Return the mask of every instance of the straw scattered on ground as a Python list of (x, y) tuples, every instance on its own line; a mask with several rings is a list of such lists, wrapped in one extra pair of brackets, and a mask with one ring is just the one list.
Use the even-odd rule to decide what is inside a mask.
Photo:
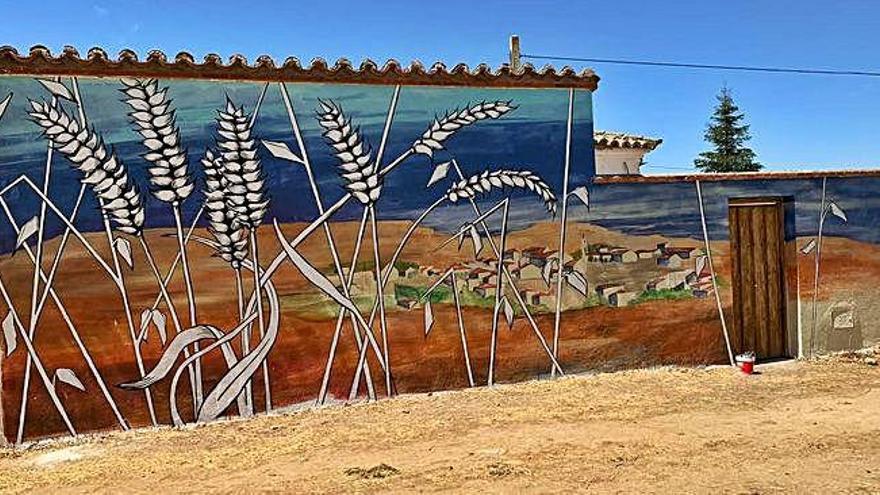
[(377, 403), (330, 407), (184, 429), (143, 430), (35, 445), (25, 449), (0, 449), (0, 488), (7, 492), (243, 492), (264, 491), (310, 493), (447, 491), (464, 492), (639, 492), (766, 493), (877, 492), (880, 488), (880, 375), (874, 359), (854, 356), (810, 362), (790, 363), (764, 368), (759, 376), (745, 377), (730, 369), (660, 369), (558, 379), (446, 393), (408, 396)]

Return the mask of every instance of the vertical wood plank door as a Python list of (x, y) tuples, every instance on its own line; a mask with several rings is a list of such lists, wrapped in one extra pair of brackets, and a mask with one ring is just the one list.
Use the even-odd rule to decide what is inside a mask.
[(782, 198), (745, 198), (729, 200), (729, 222), (730, 248), (733, 294), (733, 319), (731, 344), (735, 353), (754, 351), (759, 360), (778, 358), (786, 356), (785, 266), (784, 211)]

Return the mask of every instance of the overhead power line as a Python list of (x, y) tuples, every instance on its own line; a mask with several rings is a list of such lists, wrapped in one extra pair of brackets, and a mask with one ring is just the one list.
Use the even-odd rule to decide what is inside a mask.
[(797, 74), (844, 76), (880, 77), (880, 72), (873, 71), (805, 68), (757, 66), (721, 65), (639, 60), (613, 59), (578, 57), (531, 54), (521, 54), (521, 58), (549, 60), (626, 65), (694, 69), (753, 72)]

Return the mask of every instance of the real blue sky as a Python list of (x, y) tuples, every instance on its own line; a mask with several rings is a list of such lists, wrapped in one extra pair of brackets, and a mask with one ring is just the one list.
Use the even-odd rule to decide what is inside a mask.
[[(508, 35), (520, 34), (524, 52), (590, 57), (668, 60), (701, 63), (880, 70), (880, 1), (726, 1), (476, 1), (451, 0), (440, 2), (390, 1), (269, 2), (265, 1), (114, 1), (86, 2), (45, 0), (40, 2), (4, 1), (0, 42), (25, 51), (33, 44), (43, 44), (56, 51), (68, 43), (84, 53), (96, 44), (114, 55), (124, 47), (142, 54), (157, 48), (170, 55), (186, 50), (199, 58), (210, 52), (245, 55), (250, 61), (265, 53), (280, 61), (290, 55), (305, 61), (314, 57), (362, 59), (434, 62), (498, 65), (506, 61)], [(877, 115), (880, 104), (880, 78), (778, 75), (594, 65), (602, 80), (594, 99), (596, 127), (663, 137), (664, 145), (648, 157), (649, 172), (672, 172), (690, 169), (693, 157), (704, 148), (701, 136), (719, 88), (727, 83), (752, 125), (754, 150), (769, 169), (826, 169), (876, 166), (880, 149)]]

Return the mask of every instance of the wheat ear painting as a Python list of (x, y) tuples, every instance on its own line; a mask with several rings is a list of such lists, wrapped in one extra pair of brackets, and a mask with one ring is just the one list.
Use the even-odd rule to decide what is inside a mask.
[[(378, 241), (379, 234), (376, 220), (375, 205), (381, 194), (383, 184), (379, 172), (378, 163), (374, 161), (370, 147), (363, 141), (360, 131), (345, 115), (341, 107), (333, 102), (319, 101), (318, 122), (324, 130), (323, 136), (332, 148), (339, 163), (339, 175), (345, 182), (345, 187), (363, 207), (362, 226), (365, 219), (369, 219), (373, 243), (373, 257), (376, 281), (381, 281), (381, 264)], [(392, 379), (389, 358), (387, 327), (385, 316), (384, 295), (381, 282), (376, 283), (376, 299), (380, 314), (380, 330), (383, 360), (386, 364), (384, 371), (386, 394), (390, 396), (393, 392)], [(363, 238), (363, 226), (359, 227), (358, 251)], [(354, 263), (349, 269), (353, 272), (355, 268)]]
[[(220, 349), (228, 369), (196, 409), (195, 420), (201, 422), (215, 419), (237, 400), (240, 414), (249, 415), (253, 410), (253, 398), (250, 386), (252, 374), (262, 367), (267, 411), (271, 409), (270, 383), (266, 361), (278, 335), (280, 316), (279, 296), (271, 281), (260, 285), (260, 268), (256, 242), (256, 232), (268, 208), (261, 162), (257, 154), (255, 140), (251, 135), (253, 119), (244, 114), (244, 109), (228, 99), (225, 107), (218, 112), (216, 150), (207, 150), (202, 161), (206, 180), (204, 209), (208, 212), (209, 230), (215, 239), (197, 239), (215, 250), (217, 256), (227, 262), (235, 272), (240, 320), (235, 328), (225, 333), (215, 326), (204, 324), (189, 328), (177, 335), (168, 346), (154, 369), (141, 380), (119, 385), (128, 389), (144, 389), (168, 376), (173, 369), (169, 407), (174, 424), (184, 424), (176, 403), (177, 387), (183, 369), (215, 349)], [(248, 307), (257, 306), (258, 312), (245, 315), (241, 269), (252, 271), (255, 284), (255, 293), (248, 302)], [(183, 354), (187, 346), (206, 340), (215, 341), (189, 356)], [(256, 320), (260, 329), (260, 340), (251, 348), (250, 327)], [(239, 335), (242, 341), (242, 357), (238, 358), (229, 342)], [(261, 305), (264, 293), (269, 305), (267, 319)], [(183, 363), (175, 365), (179, 355), (184, 355)], [(249, 245), (251, 252), (250, 260), (245, 252)]]
[[(129, 118), (142, 138), (142, 144), (146, 151), (142, 156), (150, 165), (148, 169), (152, 194), (158, 201), (169, 204), (174, 218), (179, 252), (186, 291), (190, 327), (197, 326), (196, 304), (183, 230), (181, 206), (193, 191), (194, 185), (188, 166), (187, 152), (181, 145), (180, 131), (176, 124), (175, 112), (167, 95), (168, 88), (161, 88), (155, 79), (144, 80), (123, 78), (121, 82), (124, 87), (120, 90), (125, 96), (125, 103), (131, 107)], [(196, 360), (190, 376), (194, 407), (198, 408), (203, 397), (200, 361)], [(177, 334), (182, 330), (179, 318), (165, 289), (162, 278), (157, 268), (154, 272), (172, 317)], [(155, 263), (151, 261), (150, 265), (155, 269)], [(149, 253), (145, 246), (145, 253)]]
[[(30, 114), (33, 121), (44, 129), (44, 135), (60, 154), (64, 155), (81, 174), (81, 182), (92, 190), (98, 201), (101, 210), (104, 227), (110, 249), (112, 264), (107, 270), (116, 285), (121, 299), (138, 369), (142, 376), (145, 371), (135, 328), (131, 307), (120, 260), (120, 254), (127, 260), (131, 260), (130, 243), (123, 237), (115, 237), (113, 230), (139, 238), (147, 251), (146, 244), (142, 236), (145, 216), (141, 196), (136, 186), (130, 181), (126, 168), (113, 152), (107, 150), (101, 137), (87, 126), (83, 106), (78, 104), (80, 120), (73, 120), (62, 108), (55, 108), (45, 102), (32, 101)], [(144, 392), (152, 424), (157, 424), (151, 391), (145, 388)], [(80, 102), (78, 86), (75, 82), (73, 86), (76, 101)]]
[[(277, 158), (302, 165), (305, 170), (318, 215), (325, 213), (324, 203), (318, 188), (310, 158), (302, 133), (287, 87), (284, 83), (278, 83), (279, 89), (297, 146), (299, 153), (294, 153), (284, 142), (263, 141), (263, 145)], [(333, 363), (345, 317), (348, 312), (343, 307), (338, 313), (334, 331), (316, 403), (320, 405), (326, 401)], [(342, 267), (340, 257), (330, 225), (324, 222), (323, 229), (337, 278), (342, 282), (340, 288), (344, 297), (350, 298), (350, 288), (355, 274), (352, 268), (346, 273)], [(368, 211), (364, 208), (357, 234), (350, 267), (354, 267), (357, 263), (365, 229)], [(356, 318), (349, 314), (354, 341), (359, 352), (366, 343), (361, 335)], [(366, 384), (368, 397), (374, 400), (376, 396), (369, 365), (366, 365), (363, 371), (364, 380)], [(401, 88), (396, 85), (388, 119), (389, 123)]]
[[(228, 98), (225, 110), (218, 112), (218, 132), (217, 145), (221, 159), (223, 180), (226, 182), (225, 199), (233, 215), (233, 223), (248, 230), (251, 259), (254, 265), (253, 276), (257, 309), (257, 319), (260, 338), (265, 338), (265, 326), (262, 294), (259, 282), (260, 269), (257, 230), (261, 224), (268, 208), (269, 204), (264, 185), (265, 181), (260, 160), (257, 155), (256, 142), (252, 135), (252, 125), (249, 118), (244, 113), (243, 107), (236, 107)], [(270, 411), (272, 407), (270, 382), (268, 365), (264, 360), (262, 368), (266, 412)], [(246, 329), (242, 339), (243, 353), (248, 353), (250, 349), (250, 330)], [(252, 393), (248, 384), (248, 393), (249, 401)]]

